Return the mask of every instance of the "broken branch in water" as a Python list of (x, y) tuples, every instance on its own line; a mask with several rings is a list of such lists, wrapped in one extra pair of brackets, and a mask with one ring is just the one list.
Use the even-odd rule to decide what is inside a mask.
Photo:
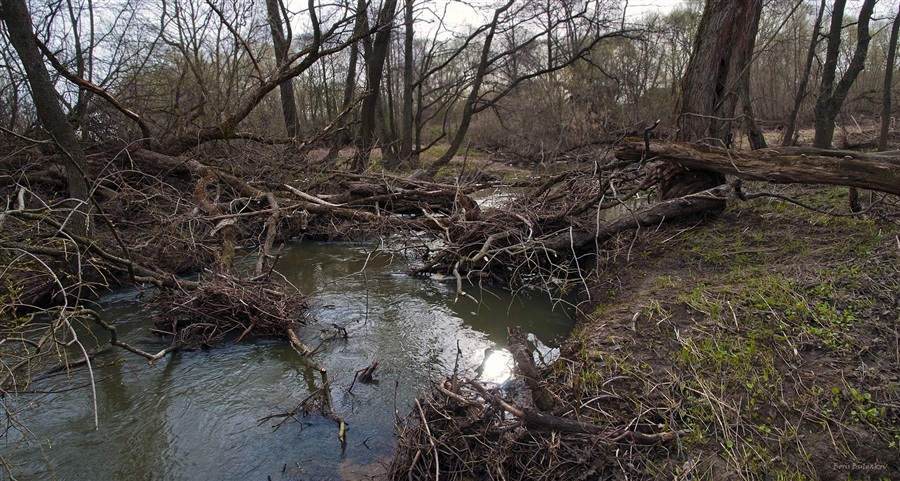
[(357, 380), (363, 383), (368, 383), (374, 381), (373, 374), (378, 365), (378, 361), (374, 360), (371, 364), (364, 368), (356, 371), (355, 372), (354, 378), (349, 388), (348, 387), (348, 392), (351, 392)]

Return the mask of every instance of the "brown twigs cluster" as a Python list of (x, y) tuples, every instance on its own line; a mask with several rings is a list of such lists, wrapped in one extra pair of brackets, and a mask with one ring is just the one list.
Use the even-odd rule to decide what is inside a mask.
[(247, 336), (276, 338), (290, 340), (288, 331), (303, 323), (303, 313), (306, 308), (304, 297), (299, 292), (288, 292), (282, 287), (267, 278), (243, 278), (223, 273), (214, 273), (207, 279), (199, 283), (195, 289), (187, 290), (174, 289), (162, 292), (152, 300), (151, 307), (156, 313), (154, 322), (158, 333), (171, 337), (173, 342), (190, 348), (213, 347), (218, 345), (229, 336), (236, 336), (235, 342), (239, 342)]
[[(619, 447), (648, 451), (643, 447), (673, 441), (684, 432), (645, 432), (648, 426), (625, 425), (605, 426), (594, 423), (608, 407), (621, 401), (615, 396), (590, 399), (576, 406), (566, 405), (547, 413), (524, 406), (513, 400), (511, 390), (487, 389), (475, 380), (469, 380), (454, 388), (450, 379), (434, 385), (434, 394), (430, 400), (417, 401), (412, 413), (398, 427), (398, 451), (389, 470), (388, 479), (395, 480), (419, 479), (544, 479), (561, 480), (584, 479), (614, 469), (614, 454)], [(572, 393), (556, 392), (558, 396)]]

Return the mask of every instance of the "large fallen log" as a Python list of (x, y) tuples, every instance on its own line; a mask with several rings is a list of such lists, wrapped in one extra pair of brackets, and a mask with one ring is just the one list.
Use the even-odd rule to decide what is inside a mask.
[[(894, 194), (900, 194), (900, 152), (865, 153), (819, 149), (804, 147), (791, 147), (750, 151), (727, 150), (702, 144), (665, 142), (651, 142), (648, 159), (665, 160), (689, 170), (704, 170), (735, 176), (747, 180), (756, 180), (780, 183), (827, 184), (862, 188)], [(645, 147), (643, 142), (631, 141), (623, 143), (617, 151), (616, 157), (621, 160), (643, 159)]]

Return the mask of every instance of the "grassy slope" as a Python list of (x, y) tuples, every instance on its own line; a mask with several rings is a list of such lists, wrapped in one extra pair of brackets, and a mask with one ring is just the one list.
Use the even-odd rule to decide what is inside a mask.
[[(726, 211), (712, 217), (640, 232), (635, 241), (625, 235), (602, 262), (592, 311), (577, 329), (567, 350), (568, 367), (557, 369), (558, 381), (574, 386), (583, 399), (605, 395), (616, 402), (597, 401), (594, 411), (598, 422), (627, 422), (657, 430), (690, 430), (680, 440), (662, 447), (621, 452), (619, 467), (629, 478), (728, 479), (900, 479), (900, 243), (897, 207), (876, 206), (870, 219), (825, 215), (778, 200), (757, 200), (746, 203), (735, 200)], [(786, 193), (817, 205), (846, 210), (846, 189), (792, 188)]]

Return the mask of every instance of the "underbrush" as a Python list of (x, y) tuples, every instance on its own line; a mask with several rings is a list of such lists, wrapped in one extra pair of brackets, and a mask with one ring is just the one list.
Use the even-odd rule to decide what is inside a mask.
[[(779, 200), (734, 201), (719, 216), (641, 233), (634, 239), (619, 238), (620, 249), (613, 245), (598, 270), (601, 282), (593, 297), (603, 299), (583, 322), (568, 349), (569, 363), (580, 367), (581, 398), (612, 394), (632, 400), (626, 413), (636, 423), (649, 418), (673, 431), (683, 430), (689, 433), (651, 457), (643, 454), (618, 478), (673, 479), (899, 479), (900, 463), (900, 241), (896, 207), (877, 197), (867, 215), (841, 218)], [(846, 189), (791, 188), (781, 193), (807, 204), (840, 211), (846, 204)]]

